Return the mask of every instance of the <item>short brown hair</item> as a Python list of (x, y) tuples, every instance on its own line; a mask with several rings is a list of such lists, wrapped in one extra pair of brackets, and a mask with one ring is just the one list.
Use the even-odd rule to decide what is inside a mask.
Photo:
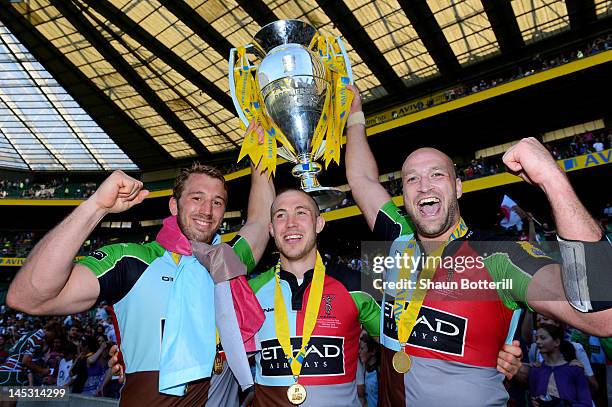
[(212, 178), (217, 179), (221, 181), (227, 193), (227, 187), (225, 182), (225, 178), (220, 170), (212, 166), (202, 164), (198, 162), (194, 162), (191, 167), (187, 168), (181, 168), (179, 175), (175, 179), (173, 190), (173, 197), (178, 200), (181, 196), (184, 188), (185, 183), (191, 174), (204, 174)]

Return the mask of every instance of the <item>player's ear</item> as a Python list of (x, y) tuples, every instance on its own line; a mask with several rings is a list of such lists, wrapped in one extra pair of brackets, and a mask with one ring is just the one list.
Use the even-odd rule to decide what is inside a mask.
[(178, 214), (178, 203), (175, 197), (171, 197), (169, 201), (169, 207), (170, 211), (173, 216), (177, 216)]
[(319, 234), (323, 229), (325, 225), (325, 219), (321, 216), (319, 215), (316, 220), (316, 233)]
[(463, 191), (462, 190), (462, 182), (459, 177), (457, 177), (455, 183), (456, 181), (456, 196), (458, 200), (462, 195)]

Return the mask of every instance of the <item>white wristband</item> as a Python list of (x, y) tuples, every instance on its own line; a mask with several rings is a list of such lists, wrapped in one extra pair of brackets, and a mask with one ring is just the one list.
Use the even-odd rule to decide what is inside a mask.
[(357, 124), (361, 124), (365, 126), (366, 123), (365, 118), (363, 111), (357, 111), (359, 112), (355, 112), (351, 113), (348, 119), (346, 124), (347, 128)]

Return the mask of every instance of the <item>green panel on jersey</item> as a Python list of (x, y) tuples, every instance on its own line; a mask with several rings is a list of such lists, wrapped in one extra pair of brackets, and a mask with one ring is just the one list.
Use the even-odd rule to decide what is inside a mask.
[(253, 255), (252, 251), (248, 242), (244, 237), (238, 235), (239, 238), (233, 242), (232, 247), (234, 251), (241, 261), (246, 267), (247, 274), (251, 272), (255, 267), (256, 264)]
[(267, 271), (249, 280), (248, 282), (251, 288), (255, 294), (266, 284), (274, 278), (275, 268), (274, 266)]
[(514, 310), (525, 306), (531, 310), (527, 302), (527, 288), (531, 281), (531, 276), (512, 263), (507, 253), (495, 253), (483, 259), (485, 265), (488, 270), (491, 277), (494, 282), (501, 282), (505, 280), (512, 280), (512, 289), (497, 289), (499, 295), (502, 301), (507, 308)]
[(399, 236), (403, 236), (414, 233), (415, 229), (411, 221), (408, 217), (403, 215), (398, 207), (390, 200), (381, 206), (380, 210), (386, 215), (394, 222), (400, 226), (401, 230)]
[(147, 264), (151, 264), (155, 259), (163, 255), (165, 250), (157, 241), (145, 244), (131, 243), (122, 243), (105, 246), (93, 252), (78, 262), (93, 271), (96, 277), (100, 277), (110, 270), (124, 257), (133, 257), (138, 259)]
[(370, 336), (375, 337), (380, 336), (380, 326), (381, 308), (371, 295), (362, 291), (352, 291), (350, 294), (358, 310), (359, 320)]

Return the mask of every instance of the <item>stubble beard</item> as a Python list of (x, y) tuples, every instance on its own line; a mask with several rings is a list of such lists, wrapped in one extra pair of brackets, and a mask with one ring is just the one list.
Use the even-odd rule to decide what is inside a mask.
[(453, 227), (456, 221), (455, 219), (459, 213), (458, 200), (453, 200), (449, 205), (449, 206), (446, 210), (446, 215), (440, 223), (432, 225), (421, 221), (415, 216), (411, 216), (417, 230), (418, 234), (427, 237), (436, 237), (443, 234)]
[(191, 229), (185, 225), (180, 215), (181, 213), (179, 206), (179, 216), (177, 216), (178, 225), (180, 229), (183, 234), (188, 240), (210, 244), (212, 241), (214, 235), (214, 231), (209, 233), (203, 232), (198, 232)]

